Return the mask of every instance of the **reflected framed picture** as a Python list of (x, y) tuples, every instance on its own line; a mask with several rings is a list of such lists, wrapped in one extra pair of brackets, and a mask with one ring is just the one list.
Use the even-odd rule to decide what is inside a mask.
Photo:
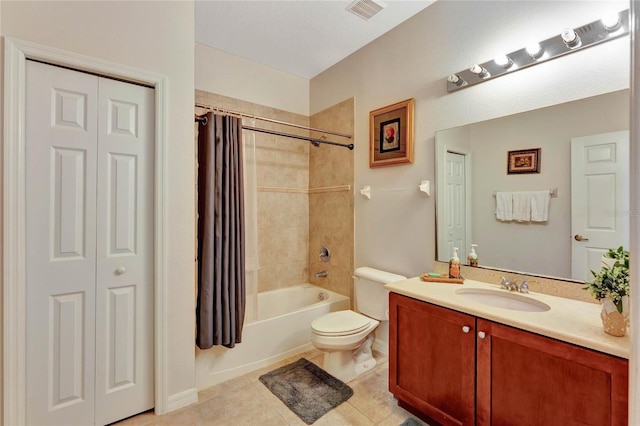
[(370, 112), (370, 168), (409, 163), (413, 163), (414, 129), (413, 130), (414, 102), (413, 98), (375, 110)]
[(529, 149), (508, 151), (508, 161), (507, 174), (517, 174), (540, 173), (540, 160), (541, 148), (535, 148), (533, 149)]

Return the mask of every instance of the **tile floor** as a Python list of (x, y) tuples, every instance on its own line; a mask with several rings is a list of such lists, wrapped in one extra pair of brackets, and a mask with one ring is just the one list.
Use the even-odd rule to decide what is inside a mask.
[[(177, 426), (196, 425), (200, 426), (211, 425), (219, 426), (232, 425), (236, 426), (253, 425), (267, 426), (294, 425), (306, 425), (259, 381), (259, 376), (276, 368), (285, 365), (303, 357), (321, 367), (323, 360), (322, 352), (314, 349), (199, 392), (199, 399), (197, 403), (162, 416), (156, 416), (151, 412), (146, 412), (114, 424), (118, 426), (166, 425)], [(313, 426), (398, 426), (410, 417), (422, 425), (427, 425), (405, 410), (397, 406), (397, 402), (388, 390), (388, 364), (386, 358), (377, 355), (378, 364), (375, 369), (347, 383), (355, 391), (351, 398), (316, 421)]]

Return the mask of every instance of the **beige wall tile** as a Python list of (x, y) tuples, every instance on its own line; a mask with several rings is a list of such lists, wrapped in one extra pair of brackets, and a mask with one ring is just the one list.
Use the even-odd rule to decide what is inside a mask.
[[(258, 245), (260, 269), (258, 276), (258, 291), (273, 290), (306, 282), (311, 282), (352, 298), (353, 252), (353, 152), (346, 149), (324, 145), (319, 148), (312, 147), (308, 142), (256, 132), (252, 134), (255, 138), (258, 193)], [(354, 113), (354, 99), (349, 99), (317, 114), (310, 118), (298, 114), (198, 90), (195, 102), (316, 128), (321, 128), (353, 135)], [(310, 131), (257, 120), (254, 125), (249, 118), (243, 118), (243, 124), (299, 135), (310, 136)], [(350, 184), (351, 190), (338, 192), (308, 194), (309, 188), (320, 188)], [(319, 262), (318, 256), (321, 245), (328, 245), (332, 252), (332, 260), (328, 263)], [(314, 274), (322, 270), (328, 270), (329, 278), (316, 280)], [(342, 143), (352, 143), (349, 139), (326, 135), (327, 139)], [(299, 192), (273, 192), (272, 187), (280, 190), (295, 189)], [(313, 133), (313, 137), (321, 138), (321, 134)], [(203, 109), (197, 109), (196, 113), (202, 113)]]
[[(309, 148), (309, 185), (311, 189), (347, 185), (352, 189), (346, 191), (313, 193), (309, 195), (309, 241), (310, 267), (309, 282), (350, 297), (353, 305), (353, 282), (354, 244), (353, 185), (354, 181), (353, 168), (353, 152), (346, 149), (321, 145), (321, 148)], [(353, 135), (354, 111), (354, 100), (349, 99), (311, 117), (311, 127), (327, 129)], [(328, 263), (320, 262), (318, 255), (322, 246), (327, 246), (333, 255)], [(329, 135), (327, 139), (342, 143), (351, 143), (351, 140)], [(324, 270), (329, 274), (326, 278), (315, 278), (315, 273)]]
[[(260, 270), (258, 276), (258, 291), (266, 291), (307, 282), (309, 270), (308, 263), (309, 256), (308, 247), (308, 193), (274, 193), (258, 191), (258, 245)], [(248, 134), (255, 138), (257, 175), (257, 183), (259, 187), (275, 187), (308, 189), (309, 170), (308, 143), (294, 139), (254, 132)], [(196, 90), (196, 102), (240, 112), (308, 126), (309, 117), (207, 92)], [(294, 134), (307, 134), (302, 130), (264, 121), (257, 120), (253, 124), (250, 118), (244, 118), (242, 124)]]

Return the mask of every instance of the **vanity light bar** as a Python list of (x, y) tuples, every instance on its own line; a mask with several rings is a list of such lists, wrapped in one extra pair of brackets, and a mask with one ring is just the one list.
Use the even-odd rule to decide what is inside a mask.
[(567, 28), (560, 34), (540, 42), (480, 64), (474, 64), (470, 68), (447, 76), (447, 91), (452, 92), (508, 74), (525, 68), (614, 39), (624, 36), (629, 34), (629, 8), (604, 19), (600, 19), (575, 29)]

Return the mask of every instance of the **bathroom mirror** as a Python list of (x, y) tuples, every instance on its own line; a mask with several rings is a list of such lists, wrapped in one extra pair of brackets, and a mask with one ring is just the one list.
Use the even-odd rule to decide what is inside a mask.
[[(628, 246), (629, 201), (628, 196), (628, 150), (629, 90), (614, 92), (486, 121), (436, 132), (437, 260), (448, 263), (454, 246), (458, 247), (459, 258), (465, 263), (472, 244), (477, 244), (479, 266), (579, 281), (590, 279), (590, 265), (597, 265), (605, 247)], [(499, 221), (496, 216), (496, 192), (535, 191), (552, 190), (556, 193), (549, 199), (548, 220), (539, 222)], [(539, 149), (540, 172), (508, 174), (508, 151)], [(624, 169), (607, 170), (606, 165), (616, 161)], [(585, 163), (594, 164), (596, 171), (584, 172)], [(598, 241), (604, 234), (608, 239), (604, 242)]]

